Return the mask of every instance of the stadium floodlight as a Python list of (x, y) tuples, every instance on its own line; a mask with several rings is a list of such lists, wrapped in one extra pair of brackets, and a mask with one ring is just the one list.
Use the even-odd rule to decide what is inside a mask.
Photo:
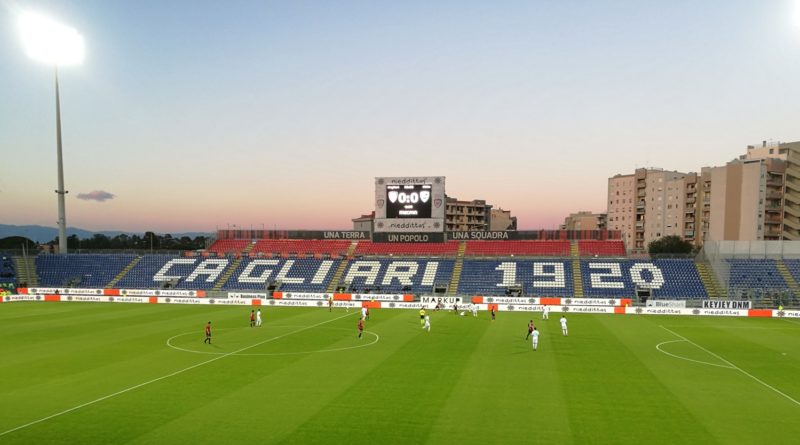
[(793, 15), (793, 21), (795, 26), (800, 27), (800, 0), (795, 0)]
[(19, 26), (23, 42), (29, 56), (38, 61), (58, 66), (78, 64), (82, 62), (85, 54), (85, 47), (83, 37), (73, 28), (60, 24), (41, 14), (26, 11), (19, 16)]
[(80, 64), (84, 58), (85, 48), (83, 37), (75, 29), (56, 22), (40, 14), (31, 12), (24, 12), (17, 18), (23, 43), (29, 56), (35, 60), (49, 64), (54, 66), (55, 80), (56, 114), (58, 187), (57, 191), (58, 200), (59, 253), (67, 253), (65, 198), (63, 166), (59, 84), (58, 79), (58, 66)]

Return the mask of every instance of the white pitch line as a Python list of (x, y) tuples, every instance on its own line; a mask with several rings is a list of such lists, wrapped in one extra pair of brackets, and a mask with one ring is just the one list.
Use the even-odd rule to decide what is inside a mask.
[(77, 410), (82, 408), (114, 397), (142, 387), (174, 376), (224, 358), (272, 341), (328, 323), (329, 323), (354, 314), (348, 314), (329, 320), (296, 330), (274, 337), (268, 339), (226, 354), (215, 357), (205, 361), (171, 373), (130, 387), (96, 399), (45, 417), (25, 424), (0, 433), (0, 437), (60, 416)]
[[(669, 325), (670, 328), (681, 328), (704, 329), (713, 329), (732, 330), (736, 329), (745, 330), (766, 330), (775, 331), (779, 330), (794, 331), (799, 330), (799, 328), (787, 327), (779, 327), (757, 326), (738, 326), (716, 325), (690, 325)], [(796, 321), (783, 319), (786, 321), (792, 323), (800, 324)]]
[[(370, 346), (377, 343), (380, 339), (379, 335), (368, 330), (364, 330), (364, 334), (369, 334), (374, 336), (374, 341), (367, 343), (361, 343), (357, 346), (342, 347), (329, 349), (324, 349), (308, 351), (299, 351), (279, 353), (238, 353), (237, 356), (279, 356), (296, 355), (331, 352), (337, 352), (345, 350), (350, 350)], [(171, 344), (171, 341), (176, 338), (191, 335), (196, 335), (195, 331), (192, 332), (179, 334), (169, 338), (166, 342), (167, 346), (175, 350), (194, 354), (215, 355), (225, 355), (230, 353), (221, 352), (200, 351), (183, 348)], [(350, 331), (350, 329), (342, 328), (332, 328), (328, 327), (323, 329), (332, 329), (337, 330)], [(297, 326), (273, 326), (276, 327), (299, 327)], [(235, 328), (223, 328), (218, 330), (227, 330)], [(240, 330), (249, 328), (237, 328)]]
[(659, 326), (662, 328), (676, 336), (715, 357), (721, 361), (728, 364), (731, 368), (739, 371), (752, 379), (799, 406), (800, 406), (800, 401), (795, 399), (742, 369), (715, 353), (709, 350), (681, 335), (663, 326)]
[(663, 342), (656, 345), (656, 349), (665, 354), (676, 358), (700, 364), (718, 367), (729, 369), (736, 369), (726, 365), (718, 364), (697, 360), (671, 353), (661, 348), (662, 345), (674, 343), (679, 342), (683, 342), (686, 340), (673, 340)]

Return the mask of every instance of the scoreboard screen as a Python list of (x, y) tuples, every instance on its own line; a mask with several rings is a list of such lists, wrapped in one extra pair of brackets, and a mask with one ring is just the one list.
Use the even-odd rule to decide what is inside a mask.
[(375, 177), (375, 207), (373, 223), (373, 234), (385, 233), (404, 234), (443, 234), (445, 227), (445, 210), (447, 197), (445, 191), (445, 176), (407, 176), (405, 177)]
[(399, 218), (431, 218), (432, 212), (432, 186), (428, 184), (413, 184), (409, 185), (386, 185), (386, 219)]

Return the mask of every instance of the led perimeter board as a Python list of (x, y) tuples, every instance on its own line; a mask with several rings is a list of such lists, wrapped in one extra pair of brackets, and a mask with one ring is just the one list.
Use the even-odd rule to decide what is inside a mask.
[(437, 176), (433, 177), (375, 177), (375, 232), (389, 232), (440, 233), (444, 232), (445, 195), (445, 177)]

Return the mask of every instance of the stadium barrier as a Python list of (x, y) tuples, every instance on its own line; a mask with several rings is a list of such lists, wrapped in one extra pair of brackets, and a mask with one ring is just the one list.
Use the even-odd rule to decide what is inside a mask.
[[(546, 305), (551, 306), (551, 311), (557, 313), (590, 313), (630, 315), (720, 316), (739, 317), (793, 318), (800, 319), (800, 310), (748, 309), (673, 308), (655, 307), (635, 307), (623, 305), (626, 299), (600, 299), (605, 305), (585, 305), (575, 304), (577, 299), (559, 299), (568, 304), (541, 304), (531, 303), (529, 298), (515, 304), (503, 303), (475, 303), (479, 310), (484, 311), (494, 308), (501, 312), (541, 312)], [(99, 295), (84, 295), (33, 293), (29, 292), (2, 296), (0, 303), (6, 303), (26, 301), (41, 302), (98, 302), (121, 303), (165, 304), (222, 305), (292, 307), (313, 307), (324, 308), (328, 306), (324, 299), (303, 299), (225, 298), (209, 298), (161, 296)], [(336, 299), (333, 306), (351, 308), (366, 307), (378, 309), (433, 309), (436, 304), (430, 301), (421, 302), (399, 301), (359, 301)], [(453, 309), (453, 302), (446, 304), (445, 309)], [(38, 287), (36, 291), (47, 290)], [(545, 302), (550, 298), (542, 298)]]
[(42, 294), (85, 295), (126, 296), (163, 296), (186, 297), (206, 297), (206, 291), (202, 290), (161, 289), (159, 290), (137, 289), (130, 289), (68, 288), (17, 288), (18, 294), (44, 295)]

